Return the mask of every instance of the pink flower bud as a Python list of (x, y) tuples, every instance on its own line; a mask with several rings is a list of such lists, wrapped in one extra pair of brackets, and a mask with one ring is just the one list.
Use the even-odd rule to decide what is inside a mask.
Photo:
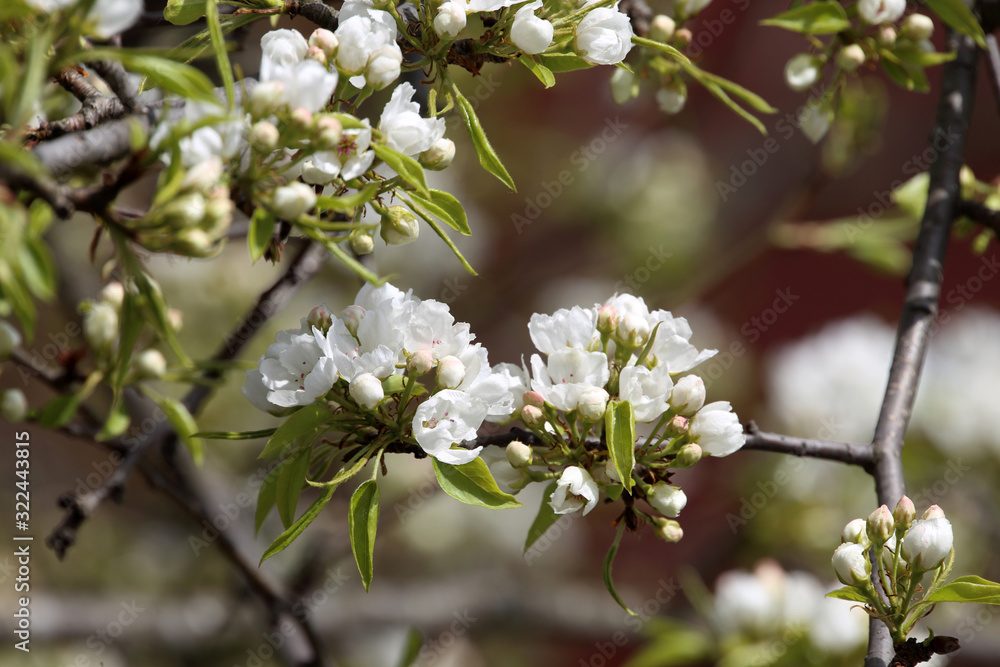
[(522, 420), (530, 427), (540, 427), (545, 421), (545, 416), (541, 409), (532, 405), (526, 405), (522, 408), (521, 415)]
[(540, 393), (536, 391), (530, 390), (523, 393), (523, 401), (525, 405), (529, 405), (540, 408), (544, 407), (544, 399)]
[(332, 315), (326, 307), (322, 306), (317, 306), (310, 311), (307, 317), (307, 322), (311, 328), (316, 328), (325, 333), (329, 330), (332, 325)]
[(353, 335), (357, 336), (358, 327), (366, 312), (364, 308), (358, 305), (350, 305), (343, 310), (339, 317), (345, 324), (349, 332)]
[(429, 349), (421, 349), (412, 355), (408, 361), (407, 366), (407, 371), (415, 377), (419, 377), (429, 372), (434, 366), (433, 352)]
[(935, 504), (930, 506), (921, 516), (921, 520), (926, 520), (938, 518), (945, 518), (945, 514), (939, 506)]

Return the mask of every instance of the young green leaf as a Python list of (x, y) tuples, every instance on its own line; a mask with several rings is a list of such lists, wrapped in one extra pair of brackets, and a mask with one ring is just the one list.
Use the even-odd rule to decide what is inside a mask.
[(268, 438), (276, 432), (277, 428), (269, 428), (255, 431), (215, 431), (199, 432), (193, 435), (203, 439), (232, 440), (248, 440), (253, 439)]
[(282, 466), (282, 470), (277, 479), (275, 501), (282, 524), (287, 528), (293, 523), (298, 502), (310, 463), (312, 448), (307, 446), (302, 448)]
[(412, 196), (406, 200), (410, 205), (411, 210), (425, 221), (432, 229), (444, 242), (449, 248), (467, 271), (474, 276), (478, 274), (464, 257), (452, 240), (438, 222), (424, 211), (415, 201)]
[(104, 424), (101, 429), (95, 437), (98, 442), (105, 441), (118, 436), (125, 432), (130, 424), (130, 418), (127, 409), (123, 403), (119, 403), (116, 407), (112, 408)]
[(217, 104), (219, 101), (214, 92), (214, 87), (208, 77), (195, 67), (176, 61), (164, 56), (141, 53), (126, 49), (99, 48), (75, 53), (76, 60), (83, 62), (92, 62), (96, 60), (118, 60), (128, 70), (148, 77), (154, 85), (179, 96)]
[(160, 406), (173, 426), (178, 436), (188, 449), (195, 464), (200, 466), (203, 461), (203, 444), (200, 439), (194, 436), (198, 429), (194, 419), (186, 407), (178, 400), (168, 397), (154, 397), (155, 402)]
[(319, 514), (332, 497), (334, 489), (325, 489), (296, 522), (286, 530), (270, 545), (261, 558), (261, 563), (283, 550), (296, 539)]
[(826, 597), (857, 602), (866, 603), (868, 600), (858, 589), (852, 586), (845, 586), (845, 587), (832, 591), (826, 594)]
[(551, 54), (537, 55), (538, 63), (553, 73), (561, 73), (594, 67), (595, 65), (574, 54), (555, 53)]
[(987, 49), (985, 34), (982, 27), (968, 6), (961, 0), (926, 0), (926, 5), (946, 23), (957, 31), (974, 38), (979, 48)]
[(410, 627), (407, 632), (404, 642), (403, 649), (396, 667), (410, 667), (417, 662), (421, 649), (424, 644), (423, 636), (416, 628)]
[(126, 291), (120, 314), (120, 335), (119, 346), (115, 363), (115, 370), (111, 378), (116, 397), (118, 397), (127, 375), (131, 359), (139, 336), (142, 330), (144, 322), (144, 316), (138, 296)]
[(250, 221), (247, 236), (247, 241), (249, 253), (252, 262), (257, 262), (264, 254), (272, 239), (275, 223), (273, 215), (266, 209), (258, 206), (254, 211)]
[(799, 6), (782, 13), (772, 18), (761, 21), (760, 25), (777, 27), (805, 34), (834, 34), (851, 28), (851, 23), (844, 8), (837, 2), (829, 0)]
[(36, 418), (38, 423), (42, 426), (53, 429), (58, 428), (64, 425), (74, 416), (80, 401), (78, 394), (69, 394), (55, 397), (44, 406), (39, 412)]
[(265, 458), (284, 449), (288, 445), (294, 441), (311, 439), (318, 435), (332, 418), (331, 414), (324, 403), (313, 403), (300, 409), (289, 417), (273, 434), (258, 458)]
[(469, 463), (461, 465), (452, 465), (433, 460), (433, 467), (440, 486), (447, 494), (463, 503), (497, 509), (509, 508), (523, 506), (512, 495), (502, 492), (497, 485), (485, 462), (479, 457)]
[(402, 177), (404, 181), (415, 187), (422, 196), (431, 197), (427, 186), (423, 167), (417, 161), (382, 144), (373, 144), (372, 147), (377, 157)]
[(1000, 604), (1000, 583), (990, 581), (974, 575), (967, 575), (955, 579), (930, 594), (924, 601), (929, 602), (958, 602), (988, 604), (995, 605)]
[(461, 93), (458, 87), (453, 82), (452, 91), (480, 162), (483, 167), (511, 189), (516, 192), (516, 186), (491, 145), (484, 131), (472, 105)]
[(208, 0), (206, 7), (206, 20), (209, 30), (211, 46), (215, 56), (217, 65), (226, 95), (228, 109), (235, 109), (235, 85), (233, 71), (220, 25), (220, 16), (218, 10), (217, 0)]
[(205, 16), (207, 8), (207, 0), (168, 0), (164, 12), (164, 18), (169, 22), (175, 25), (187, 25)]
[(451, 194), (438, 190), (430, 189), (430, 199), (411, 193), (407, 193), (415, 202), (455, 230), (466, 236), (471, 235), (466, 214), (460, 202)]
[(633, 482), (631, 475), (635, 464), (634, 449), (636, 437), (634, 411), (633, 406), (627, 401), (617, 401), (611, 400), (608, 404), (605, 414), (605, 431), (609, 453), (616, 471), (626, 492), (631, 493)]
[(543, 493), (541, 502), (538, 513), (529, 529), (524, 547), (524, 552), (527, 552), (536, 541), (559, 519), (559, 515), (555, 514), (549, 503), (552, 494), (556, 488), (557, 483), (553, 481), (548, 485)]
[(368, 592), (373, 575), (373, 555), (379, 510), (380, 492), (376, 480), (372, 479), (365, 482), (359, 486), (351, 498), (349, 510), (349, 531), (352, 549), (366, 591)]
[(553, 73), (549, 68), (537, 61), (531, 56), (527, 55), (523, 55), (518, 59), (524, 66), (536, 76), (546, 89), (555, 86), (555, 78)]
[(603, 564), (603, 577), (606, 588), (612, 596), (616, 603), (630, 615), (635, 616), (638, 615), (628, 607), (622, 600), (616, 590), (613, 582), (612, 575), (613, 562), (616, 555), (626, 526), (624, 521), (621, 521), (615, 538), (608, 551)]

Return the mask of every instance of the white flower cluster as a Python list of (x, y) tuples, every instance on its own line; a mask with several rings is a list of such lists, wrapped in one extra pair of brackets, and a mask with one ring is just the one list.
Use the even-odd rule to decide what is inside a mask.
[[(143, 8), (143, 0), (95, 0), (91, 4), (85, 18), (84, 29), (85, 34), (92, 35), (101, 39), (107, 40), (123, 32), (134, 24), (142, 14)], [(80, 4), (80, 0), (26, 0), (29, 6), (39, 12), (51, 13)]]
[(456, 323), (446, 304), (431, 300), (423, 301), (388, 284), (375, 288), (368, 284), (359, 291), (356, 302), (333, 319), (324, 308), (316, 308), (298, 329), (281, 331), (259, 362), (258, 369), (248, 371), (243, 393), (260, 409), (271, 412), (307, 405), (333, 391), (341, 397), (350, 397), (361, 410), (374, 411), (386, 400), (385, 381), (394, 375), (403, 375), (407, 381), (434, 372), (433, 393), (418, 406), (412, 418), (413, 438), (425, 452), (442, 462), (457, 465), (475, 460), (481, 449), (451, 448), (474, 438), (484, 421), (502, 422), (508, 420), (514, 408), (510, 373), (503, 364), (490, 368), (485, 347), (475, 342), (467, 323)]

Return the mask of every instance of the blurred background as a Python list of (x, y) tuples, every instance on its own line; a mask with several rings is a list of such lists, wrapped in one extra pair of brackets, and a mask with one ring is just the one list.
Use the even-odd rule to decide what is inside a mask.
[[(531, 313), (602, 302), (616, 292), (630, 292), (691, 321), (694, 344), (720, 353), (700, 367), (712, 400), (730, 400), (744, 424), (753, 419), (763, 429), (834, 440), (870, 441), (887, 375), (914, 221), (887, 209), (891, 190), (927, 167), (940, 69), (931, 69), (931, 95), (900, 91), (875, 70), (862, 72), (867, 99), (863, 129), (813, 145), (794, 123), (806, 96), (786, 89), (782, 72), (788, 59), (808, 46), (794, 34), (756, 24), (788, 7), (784, 0), (714, 0), (691, 25), (699, 66), (756, 91), (780, 111), (764, 119), (773, 144), (694, 84), (684, 112), (666, 117), (647, 92), (623, 107), (611, 101), (608, 67), (563, 74), (549, 91), (523, 69), (493, 66), (461, 83), (519, 189), (512, 193), (479, 166), (459, 121), (448, 121), (460, 155), (432, 186), (456, 193), (469, 213), (473, 237), (455, 239), (480, 276), (470, 276), (430, 232), (410, 246), (375, 249), (375, 268), (422, 298), (444, 301), (490, 351), (491, 362), (517, 362), (532, 350), (526, 324)], [(614, 567), (619, 592), (639, 615), (628, 617), (605, 592), (600, 573), (617, 511), (606, 507), (562, 520), (526, 555), (521, 546), (541, 499), (541, 487), (523, 490), (523, 509), (496, 512), (458, 504), (437, 489), (429, 460), (388, 457), (371, 593), (365, 594), (349, 551), (346, 513), (350, 489), (342, 489), (302, 539), (261, 567), (300, 593), (333, 662), (354, 667), (396, 665), (411, 628), (425, 639), (418, 665), (598, 667), (605, 665), (859, 665), (866, 641), (866, 618), (847, 603), (822, 599), (836, 582), (829, 562), (843, 524), (876, 508), (873, 481), (858, 468), (757, 452), (741, 452), (676, 474), (689, 499), (680, 544), (665, 544), (648, 532), (625, 537)], [(255, 563), (282, 527), (274, 516), (252, 537), (262, 441), (210, 441), (200, 475), (216, 507), (216, 526), (196, 525), (137, 476), (129, 481), (122, 505), (104, 504), (60, 564), (40, 540), (60, 520), (59, 495), (102, 483), (110, 467), (106, 449), (32, 427), (33, 651), (25, 655), (4, 642), (0, 660), (23, 666), (277, 665), (276, 647), (295, 638), (271, 635), (263, 609), (213, 545), (213, 529), (225, 528)], [(1000, 285), (995, 242), (978, 255), (967, 238), (953, 241), (946, 266), (942, 312), (904, 455), (908, 491), (919, 511), (939, 503), (956, 526), (956, 571), (1000, 580), (1000, 427), (994, 390), (1000, 373)], [(158, 257), (148, 261), (170, 304), (184, 312), (183, 343), (194, 358), (206, 358), (284, 266), (251, 265), (242, 239), (235, 239), (219, 258), (203, 261)], [(54, 364), (58, 348), (82, 344), (66, 335), (79, 299), (96, 297), (108, 248), (100, 246), (93, 263), (83, 251), (94, 233), (92, 221), (58, 224), (51, 236), (62, 272), (63, 300), (43, 310), (33, 349)], [(994, 665), (1000, 652), (1000, 627), (993, 607), (949, 605), (935, 611), (931, 628), (963, 642), (951, 665)], [(359, 282), (333, 262), (258, 336), (242, 360), (252, 365), (279, 329), (290, 328), (317, 303), (338, 311), (353, 300)], [(966, 161), (980, 180), (991, 182), (1000, 167), (998, 103), (982, 70)], [(250, 430), (274, 424), (241, 397), (242, 373), (234, 372), (197, 419), (202, 430)], [(7, 364), (0, 385), (23, 387), (33, 406), (51, 398), (48, 389)], [(237, 60), (249, 76), (256, 72), (262, 20), (254, 25)], [(812, 224), (840, 219), (840, 250)], [(0, 579), (12, 587), (13, 557), (0, 554)], [(155, 41), (170, 33), (152, 25), (135, 39)], [(279, 25), (311, 31), (305, 19), (285, 19)], [(164, 383), (160, 390), (179, 397), (184, 387)], [(944, 49), (940, 26), (933, 41)]]

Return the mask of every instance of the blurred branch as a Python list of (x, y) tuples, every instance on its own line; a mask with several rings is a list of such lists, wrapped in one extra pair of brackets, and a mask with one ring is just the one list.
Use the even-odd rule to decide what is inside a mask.
[(1000, 237), (1000, 210), (991, 208), (979, 202), (963, 199), (958, 202), (958, 214), (972, 220), (980, 225), (993, 231)]
[(42, 141), (49, 139), (95, 127), (105, 120), (120, 118), (130, 111), (120, 99), (106, 95), (97, 90), (86, 78), (84, 73), (74, 67), (64, 69), (55, 80), (81, 102), (81, 109), (68, 117), (51, 122), (42, 122), (34, 132), (29, 132), (27, 140)]
[(289, 7), (288, 12), (290, 16), (302, 16), (316, 25), (331, 31), (335, 31), (339, 25), (338, 20), (338, 12), (329, 7), (319, 0), (309, 2), (299, 3), (298, 0), (292, 0), (288, 3)]
[(829, 460), (859, 466), (871, 474), (874, 470), (874, 457), (870, 446), (850, 443), (802, 438), (760, 431), (755, 423), (752, 421), (745, 425), (746, 441), (741, 450), (765, 451), (789, 454), (796, 456)]
[[(135, 468), (147, 452), (156, 447), (171, 448), (175, 446), (177, 435), (170, 423), (164, 421), (148, 436), (126, 450), (121, 463), (99, 487), (82, 496), (66, 494), (60, 498), (60, 505), (67, 510), (63, 518), (47, 539), (47, 545), (52, 548), (60, 559), (64, 558), (67, 549), (75, 543), (77, 533), (84, 522), (109, 498), (120, 502), (125, 483)], [(255, 305), (226, 337), (224, 342), (213, 358), (215, 362), (228, 361), (234, 358), (271, 316), (285, 305), (298, 287), (320, 269), (326, 256), (326, 249), (314, 244), (305, 246), (274, 285), (262, 294)], [(182, 403), (193, 415), (215, 388), (205, 385), (196, 385), (182, 398)], [(220, 377), (217, 365), (213, 364), (211, 369), (203, 372), (203, 379), (210, 380)], [(128, 391), (127, 396), (131, 402), (138, 401), (135, 391)]]
[[(936, 320), (943, 278), (943, 264), (954, 218), (959, 211), (960, 191), (959, 173), (963, 163), (975, 93), (978, 52), (972, 39), (949, 29), (948, 48), (956, 52), (956, 58), (943, 66), (942, 87), (933, 136), (948, 136), (951, 142), (931, 165), (927, 203), (913, 253), (913, 264), (906, 282), (907, 291), (897, 332), (895, 348), (887, 386), (874, 436), (875, 478), (878, 502), (892, 508), (905, 492), (901, 457), (903, 444), (931, 332)], [(870, 625), (869, 648), (864, 667), (884, 667), (892, 660), (894, 653), (891, 641), (883, 624), (873, 621)]]

